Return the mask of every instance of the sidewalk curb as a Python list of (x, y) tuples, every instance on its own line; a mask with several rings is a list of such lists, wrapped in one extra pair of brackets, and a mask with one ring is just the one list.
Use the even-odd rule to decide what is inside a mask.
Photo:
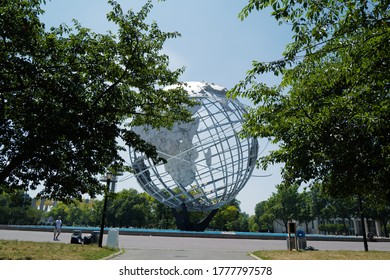
[(109, 260), (120, 255), (124, 253), (126, 251), (122, 248), (121, 247), (120, 251), (113, 254), (109, 256), (103, 258), (100, 260)]
[(253, 258), (257, 260), (263, 260), (252, 253), (254, 252), (250, 252), (249, 255), (250, 256)]

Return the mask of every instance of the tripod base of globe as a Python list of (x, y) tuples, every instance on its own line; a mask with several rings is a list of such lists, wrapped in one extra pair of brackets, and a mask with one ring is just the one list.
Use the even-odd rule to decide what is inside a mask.
[(178, 210), (174, 208), (171, 209), (176, 220), (176, 224), (179, 230), (184, 231), (205, 231), (215, 214), (217, 213), (218, 209), (215, 209), (208, 213), (206, 217), (200, 221), (195, 223), (191, 221), (190, 215), (184, 202), (181, 206), (181, 210)]

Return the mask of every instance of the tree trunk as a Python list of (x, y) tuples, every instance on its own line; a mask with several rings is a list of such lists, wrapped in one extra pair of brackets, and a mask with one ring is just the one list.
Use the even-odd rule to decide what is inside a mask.
[(385, 237), (389, 237), (388, 231), (387, 230), (387, 226), (388, 220), (383, 219), (382, 222), (384, 229), (384, 235)]
[(364, 248), (366, 252), (368, 251), (368, 247), (367, 236), (364, 223), (364, 217), (362, 201), (360, 195), (358, 198), (359, 203), (360, 219), (361, 217), (362, 230), (364, 246)]

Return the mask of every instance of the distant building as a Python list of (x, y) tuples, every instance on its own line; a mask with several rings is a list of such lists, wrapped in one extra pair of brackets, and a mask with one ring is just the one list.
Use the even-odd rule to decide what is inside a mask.
[[(351, 235), (362, 236), (363, 232), (361, 225), (360, 219), (354, 218), (349, 219), (331, 219), (327, 220), (321, 219), (322, 220), (316, 219), (306, 225), (297, 222), (297, 228), (302, 230), (309, 234), (330, 234), (341, 235)], [(364, 224), (366, 233), (372, 232), (376, 236), (383, 236), (380, 222), (369, 219), (366, 219)], [(286, 229), (283, 223), (279, 221), (274, 221), (273, 228), (275, 233), (286, 233)], [(322, 230), (320, 229), (326, 228), (325, 224), (329, 228), (342, 228), (341, 232), (337, 230), (332, 231), (328, 230), (329, 231)], [(339, 227), (335, 226), (333, 227), (328, 225), (340, 225)]]

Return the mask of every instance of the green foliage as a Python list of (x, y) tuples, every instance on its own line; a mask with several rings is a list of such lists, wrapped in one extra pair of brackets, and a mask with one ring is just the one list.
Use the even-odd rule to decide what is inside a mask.
[[(373, 194), (379, 199), (386, 196), (390, 201), (390, 186), (388, 182), (390, 175), (390, 101), (389, 97), (390, 73), (389, 69), (390, 57), (388, 50), (390, 46), (389, 1), (338, 1), (328, 0), (324, 1), (252, 0), (240, 13), (242, 19), (254, 10), (271, 8), (273, 17), (281, 24), (290, 24), (293, 32), (292, 44), (287, 45), (282, 59), (271, 62), (255, 62), (245, 80), (236, 85), (230, 94), (248, 97), (258, 106), (249, 111), (244, 128), (244, 134), (259, 137), (266, 137), (279, 145), (279, 149), (261, 157), (258, 163), (264, 168), (273, 163), (283, 163), (283, 177), (287, 183), (306, 183), (321, 182), (325, 191), (333, 197), (346, 197), (356, 195), (363, 197)], [(279, 85), (271, 87), (255, 81), (258, 76), (266, 73), (283, 74), (282, 81)]]
[(343, 233), (345, 229), (345, 226), (342, 224), (322, 224), (318, 226), (318, 229), (326, 234), (338, 235)]
[(288, 222), (294, 220), (298, 220), (300, 212), (301, 199), (298, 190), (298, 185), (291, 185), (281, 184), (276, 186), (277, 192), (272, 194), (268, 201), (267, 210), (270, 215), (274, 221), (281, 221), (285, 227), (287, 232), (287, 226)]
[(222, 206), (214, 217), (210, 224), (210, 228), (211, 227), (218, 229), (222, 231), (225, 230), (229, 230), (229, 225), (230, 223), (235, 221), (238, 217), (239, 211), (236, 206), (231, 205), (227, 204), (227, 205)]
[[(329, 194), (325, 193), (320, 184), (316, 183), (310, 190), (308, 200), (310, 204), (312, 209), (312, 213), (313, 217), (323, 220), (335, 219), (336, 218), (344, 220), (359, 216), (358, 203), (357, 197), (336, 198), (329, 196)], [(372, 218), (372, 216), (368, 216)]]
[(216, 229), (223, 231), (238, 231), (245, 232), (249, 231), (249, 215), (240, 211), (240, 203), (237, 199), (233, 199), (232, 201), (218, 209), (218, 211), (210, 223), (210, 227)]
[(383, 226), (383, 235), (387, 237), (389, 236), (389, 232), (390, 232), (388, 228), (390, 225), (389, 220), (390, 222), (390, 203), (389, 201), (384, 199), (380, 200), (379, 201), (375, 195), (371, 195), (369, 196), (368, 196), (363, 199), (364, 207), (364, 214), (368, 217), (372, 218), (381, 222)]
[[(108, 199), (108, 204), (106, 216), (106, 226), (115, 227), (157, 228), (166, 229), (171, 229), (175, 228), (175, 221), (171, 209), (145, 193), (139, 193), (134, 189), (126, 189), (114, 194), (110, 193)], [(73, 203), (67, 204), (60, 202), (48, 212), (45, 215), (48, 220), (51, 217), (53, 219), (61, 215), (64, 225), (75, 226), (96, 226), (100, 225), (101, 221), (103, 205), (103, 201), (95, 200), (89, 200), (81, 202), (75, 200)]]
[(226, 227), (229, 231), (244, 232), (248, 232), (249, 230), (249, 215), (246, 213), (239, 212), (236, 218), (232, 221), (228, 222)]
[(248, 222), (248, 231), (251, 232), (258, 232), (260, 231), (260, 227), (258, 222), (257, 221), (257, 217), (254, 215), (253, 215), (249, 217)]
[(73, 225), (74, 223), (72, 219), (75, 216), (70, 214), (71, 210), (70, 209), (73, 205), (71, 207), (71, 204), (68, 205), (64, 203), (60, 202), (56, 205), (56, 206), (52, 208), (50, 212), (46, 212), (46, 216), (47, 218), (51, 217), (52, 218), (51, 220), (55, 221), (58, 217), (62, 217), (61, 218), (63, 225)]
[(180, 35), (175, 32), (162, 32), (156, 23), (146, 24), (145, 20), (153, 6), (149, 0), (138, 13), (133, 11), (124, 12), (116, 1), (107, 1), (112, 7), (106, 18), (117, 26), (118, 33), (99, 34), (81, 26), (75, 19), (72, 27), (61, 25), (57, 27), (45, 28), (39, 17), (43, 12), (41, 5), (44, 1), (4, 0), (0, 5), (0, 188), (7, 191), (16, 188), (25, 190), (34, 189), (43, 182), (44, 188), (40, 195), (58, 200), (71, 201), (75, 198), (80, 199), (87, 192), (92, 198), (103, 190), (96, 175), (103, 174), (109, 166), (123, 166), (123, 161), (118, 152), (125, 148), (119, 145), (119, 139), (139, 150), (143, 151), (155, 161), (160, 161), (154, 147), (147, 144), (129, 130), (127, 126), (148, 124), (153, 127), (170, 126), (176, 121), (188, 121), (191, 115), (185, 106), (192, 104), (185, 91), (180, 89), (164, 91), (165, 86), (177, 83), (183, 69), (172, 71), (168, 68), (169, 58), (160, 52), (166, 40)]
[(17, 191), (10, 193), (0, 193), (0, 224), (11, 224), (32, 225), (39, 224), (43, 216), (43, 211), (38, 210), (34, 207), (31, 206), (31, 198), (27, 194), (22, 191), (17, 190)]
[[(0, 224), (34, 224), (53, 225), (55, 219), (60, 216), (64, 226), (90, 226), (95, 227), (100, 225), (101, 221), (103, 206), (103, 201), (90, 199), (81, 201), (75, 200), (68, 204), (61, 202), (52, 203), (51, 201), (47, 201), (44, 205), (51, 204), (48, 212), (41, 211), (31, 206), (31, 199), (22, 192), (18, 191), (16, 194), (3, 193), (0, 197)], [(109, 193), (105, 225), (109, 227), (115, 227), (130, 228), (128, 227), (141, 228), (176, 229), (176, 221), (172, 212), (172, 209), (145, 193), (140, 193), (136, 190), (131, 188), (115, 193)], [(213, 227), (223, 230), (238, 231), (249, 231), (249, 226), (248, 222), (249, 216), (245, 213), (240, 212), (239, 206), (240, 202), (234, 199), (230, 204), (226, 205), (220, 209), (219, 215), (212, 223)], [(201, 212), (190, 212), (190, 220), (199, 221), (203, 219), (206, 214)]]
[[(240, 211), (240, 202), (236, 199), (221, 208), (210, 224), (211, 228), (226, 231), (274, 232), (274, 222), (292, 220), (307, 224), (315, 219), (328, 226), (321, 225), (320, 230), (329, 234), (348, 234), (348, 221), (352, 218), (359, 217), (357, 199), (336, 199), (332, 198), (321, 190), (321, 185), (317, 184), (308, 191), (298, 192), (297, 185), (289, 186), (284, 184), (277, 186), (277, 191), (266, 201), (259, 202), (255, 208), (255, 214), (249, 217), (246, 213)], [(85, 200), (81, 202), (76, 200), (69, 204), (58, 202), (47, 212), (41, 211), (31, 206), (31, 198), (23, 192), (19, 191), (12, 194), (6, 193), (0, 194), (0, 224), (53, 225), (53, 221), (60, 215), (65, 226), (99, 226), (101, 222), (103, 201), (97, 200)], [(153, 228), (166, 229), (176, 229), (176, 223), (171, 209), (145, 193), (140, 193), (133, 189), (127, 189), (114, 194), (109, 194), (106, 226), (119, 227)], [(370, 220), (378, 220), (382, 222), (383, 236), (388, 236), (389, 216), (390, 204), (385, 200), (379, 201), (373, 196), (364, 199), (365, 208), (365, 216)], [(190, 220), (199, 221), (204, 218), (205, 213), (199, 212), (190, 212)], [(337, 229), (330, 221), (338, 223)], [(51, 205), (53, 202), (47, 201), (45, 205)]]
[(147, 224), (151, 218), (151, 208), (149, 203), (150, 201), (145, 194), (139, 194), (135, 189), (131, 189), (127, 190), (124, 190), (118, 193), (112, 201), (111, 199), (108, 208), (107, 221), (110, 226), (119, 227), (142, 227)]
[(259, 231), (264, 232), (273, 231), (273, 226), (274, 218), (272, 214), (269, 210), (268, 212), (269, 206), (269, 202), (268, 200), (266, 201), (262, 201), (255, 205), (255, 221), (258, 225)]
[(148, 196), (149, 198), (151, 209), (151, 218), (149, 227), (153, 228), (164, 229), (176, 229), (176, 222), (172, 212), (172, 209), (164, 204), (155, 199), (155, 198)]
[[(317, 183), (311, 188), (298, 193), (297, 185), (290, 186), (283, 184), (277, 186), (277, 192), (273, 194), (267, 201), (263, 201), (257, 204), (255, 208), (255, 215), (249, 218), (249, 231), (273, 231), (273, 222), (281, 222), (285, 227), (288, 221), (296, 221), (302, 224), (306, 224), (306, 232), (309, 232), (308, 225), (312, 221), (317, 220), (321, 223), (318, 230), (331, 234), (349, 234), (349, 221), (353, 218), (361, 219), (358, 203), (358, 197), (335, 198), (324, 192), (323, 186)], [(390, 216), (390, 203), (386, 200), (378, 200), (374, 194), (365, 198), (363, 202), (365, 206), (363, 209), (365, 217), (369, 220), (378, 220), (384, 225), (382, 234), (388, 237), (388, 232), (386, 226), (389, 222)]]

